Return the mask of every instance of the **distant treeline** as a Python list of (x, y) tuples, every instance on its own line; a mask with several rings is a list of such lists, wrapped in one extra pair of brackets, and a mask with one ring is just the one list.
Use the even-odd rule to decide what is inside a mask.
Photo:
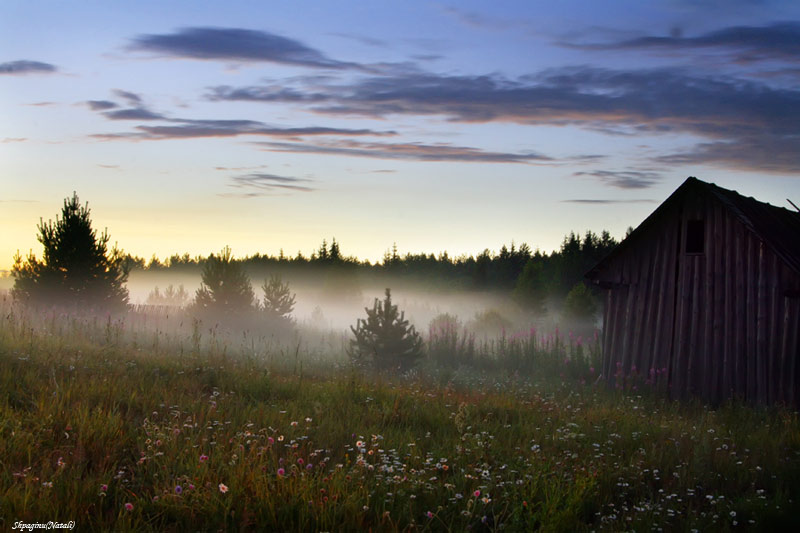
[[(487, 249), (477, 256), (463, 255), (452, 257), (446, 252), (435, 254), (399, 254), (395, 245), (384, 255), (383, 260), (375, 264), (342, 254), (339, 243), (334, 239), (329, 243), (324, 240), (318, 249), (308, 257), (299, 252), (293, 257), (285, 255), (282, 250), (277, 256), (257, 254), (236, 260), (249, 272), (261, 274), (265, 272), (276, 273), (290, 279), (323, 279), (350, 278), (354, 275), (363, 280), (377, 282), (390, 277), (394, 283), (405, 281), (441, 290), (497, 291), (513, 294), (520, 304), (534, 311), (542, 311), (546, 301), (562, 302), (573, 288), (584, 280), (582, 275), (619, 243), (606, 230), (598, 234), (588, 231), (582, 236), (573, 232), (565, 236), (559, 249), (549, 254), (531, 250), (527, 244), (504, 246), (496, 254)], [(149, 262), (140, 257), (128, 256), (128, 266), (134, 270), (139, 269), (147, 271), (199, 272), (209, 257), (174, 254), (163, 262), (154, 256)]]

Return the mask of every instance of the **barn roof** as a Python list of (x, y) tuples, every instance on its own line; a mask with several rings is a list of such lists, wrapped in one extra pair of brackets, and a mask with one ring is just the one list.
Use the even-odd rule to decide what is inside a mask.
[(724, 205), (751, 231), (764, 242), (794, 271), (800, 275), (800, 213), (759, 201), (713, 184), (702, 181), (694, 177), (690, 177), (624, 240), (586, 274), (588, 279), (597, 279), (598, 273), (619, 255), (631, 247), (635, 247), (641, 236), (647, 233), (649, 229), (659, 223), (661, 216), (688, 194), (707, 194), (713, 196)]

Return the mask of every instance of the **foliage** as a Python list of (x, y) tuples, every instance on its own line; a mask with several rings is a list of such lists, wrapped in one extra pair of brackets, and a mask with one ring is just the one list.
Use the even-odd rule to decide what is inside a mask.
[(588, 321), (593, 321), (597, 313), (597, 302), (588, 287), (583, 282), (579, 282), (571, 289), (566, 298), (564, 306), (564, 316), (570, 319)]
[(291, 323), (291, 313), (293, 312), (296, 301), (296, 295), (291, 293), (290, 289), (288, 284), (283, 282), (279, 275), (273, 275), (269, 279), (264, 281), (262, 288), (264, 296), (262, 308), (270, 321), (287, 323)]
[[(369, 380), (329, 362), (318, 362), (314, 373), (312, 353), (304, 353), (305, 375), (277, 366), (267, 358), (219, 357), (226, 347), (184, 354), (179, 346), (186, 338), (173, 312), (174, 326), (148, 318), (146, 330), (138, 313), (129, 313), (120, 325), (56, 312), (40, 313), (0, 301), (4, 325), (0, 330), (0, 482), (4, 524), (76, 520), (77, 529), (93, 531), (169, 531), (202, 530), (323, 531), (648, 531), (797, 531), (800, 524), (800, 423), (796, 412), (786, 408), (755, 408), (733, 403), (717, 409), (668, 401), (638, 390), (627, 392), (586, 385), (556, 373), (543, 379), (511, 372), (448, 372), (447, 387), (436, 384), (435, 375)], [(106, 337), (108, 328), (119, 330), (121, 337)]]
[(217, 255), (211, 254), (205, 264), (201, 274), (201, 287), (196, 291), (195, 300), (195, 308), (199, 311), (206, 311), (238, 314), (253, 309), (255, 297), (250, 280), (239, 262), (233, 260), (231, 249), (227, 246)]
[(169, 284), (162, 294), (157, 285), (150, 293), (149, 293), (145, 303), (148, 305), (160, 305), (181, 307), (185, 306), (190, 296), (181, 283), (176, 290), (172, 284)]
[(512, 327), (512, 322), (495, 309), (486, 309), (476, 313), (473, 319), (468, 323), (467, 328), (476, 334), (483, 336), (493, 336), (502, 334)]
[(124, 285), (128, 275), (124, 254), (118, 248), (107, 249), (110, 238), (106, 230), (100, 235), (92, 228), (88, 203), (81, 206), (76, 193), (64, 200), (61, 215), (55, 221), (39, 222), (37, 239), (43, 246), (43, 257), (41, 261), (31, 252), (25, 260), (17, 252), (12, 272), (15, 279), (13, 293), (14, 299), (34, 304), (49, 304), (117, 310), (123, 309), (128, 304), (128, 292)]
[(438, 364), (451, 367), (455, 367), (459, 365), (472, 363), (475, 355), (475, 349), (474, 334), (466, 332), (459, 318), (448, 313), (441, 313), (432, 319), (429, 325), (426, 345), (428, 357)]
[(404, 317), (404, 312), (399, 312), (397, 306), (392, 304), (390, 289), (385, 290), (385, 299), (381, 302), (376, 298), (372, 309), (365, 308), (367, 319), (358, 319), (356, 327), (350, 327), (354, 337), (350, 342), (349, 353), (354, 360), (360, 363), (370, 363), (380, 370), (393, 369), (407, 370), (413, 367), (422, 354), (423, 341), (420, 336)]
[(548, 291), (547, 281), (545, 275), (544, 262), (531, 259), (525, 266), (517, 281), (512, 295), (514, 300), (522, 307), (536, 316), (543, 316), (547, 311), (546, 303)]

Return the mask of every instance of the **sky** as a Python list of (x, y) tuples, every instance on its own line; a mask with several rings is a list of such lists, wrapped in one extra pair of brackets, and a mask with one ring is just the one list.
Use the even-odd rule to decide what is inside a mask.
[(323, 240), (337, 239), (344, 255), (377, 261), (396, 243), (399, 253), (475, 254), (515, 243), (552, 252), (569, 231), (607, 230), (618, 239), (644, 219), (690, 175), (782, 207), (800, 202), (800, 3), (763, 0), (564, 1), (442, 2), (197, 1), (78, 2), (5, 0), (0, 7), (0, 268), (10, 269), (15, 252), (42, 254), (35, 226), (58, 215), (64, 200), (74, 192), (90, 207), (94, 226), (131, 255), (165, 258), (172, 254), (208, 255), (230, 245), (235, 255), (313, 253)]

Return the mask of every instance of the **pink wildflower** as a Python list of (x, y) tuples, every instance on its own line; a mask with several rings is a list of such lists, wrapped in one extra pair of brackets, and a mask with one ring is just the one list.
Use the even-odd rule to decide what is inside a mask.
[(124, 504), (124, 506), (125, 510), (130, 511), (132, 511), (134, 508), (133, 504), (129, 502), (128, 502)]

